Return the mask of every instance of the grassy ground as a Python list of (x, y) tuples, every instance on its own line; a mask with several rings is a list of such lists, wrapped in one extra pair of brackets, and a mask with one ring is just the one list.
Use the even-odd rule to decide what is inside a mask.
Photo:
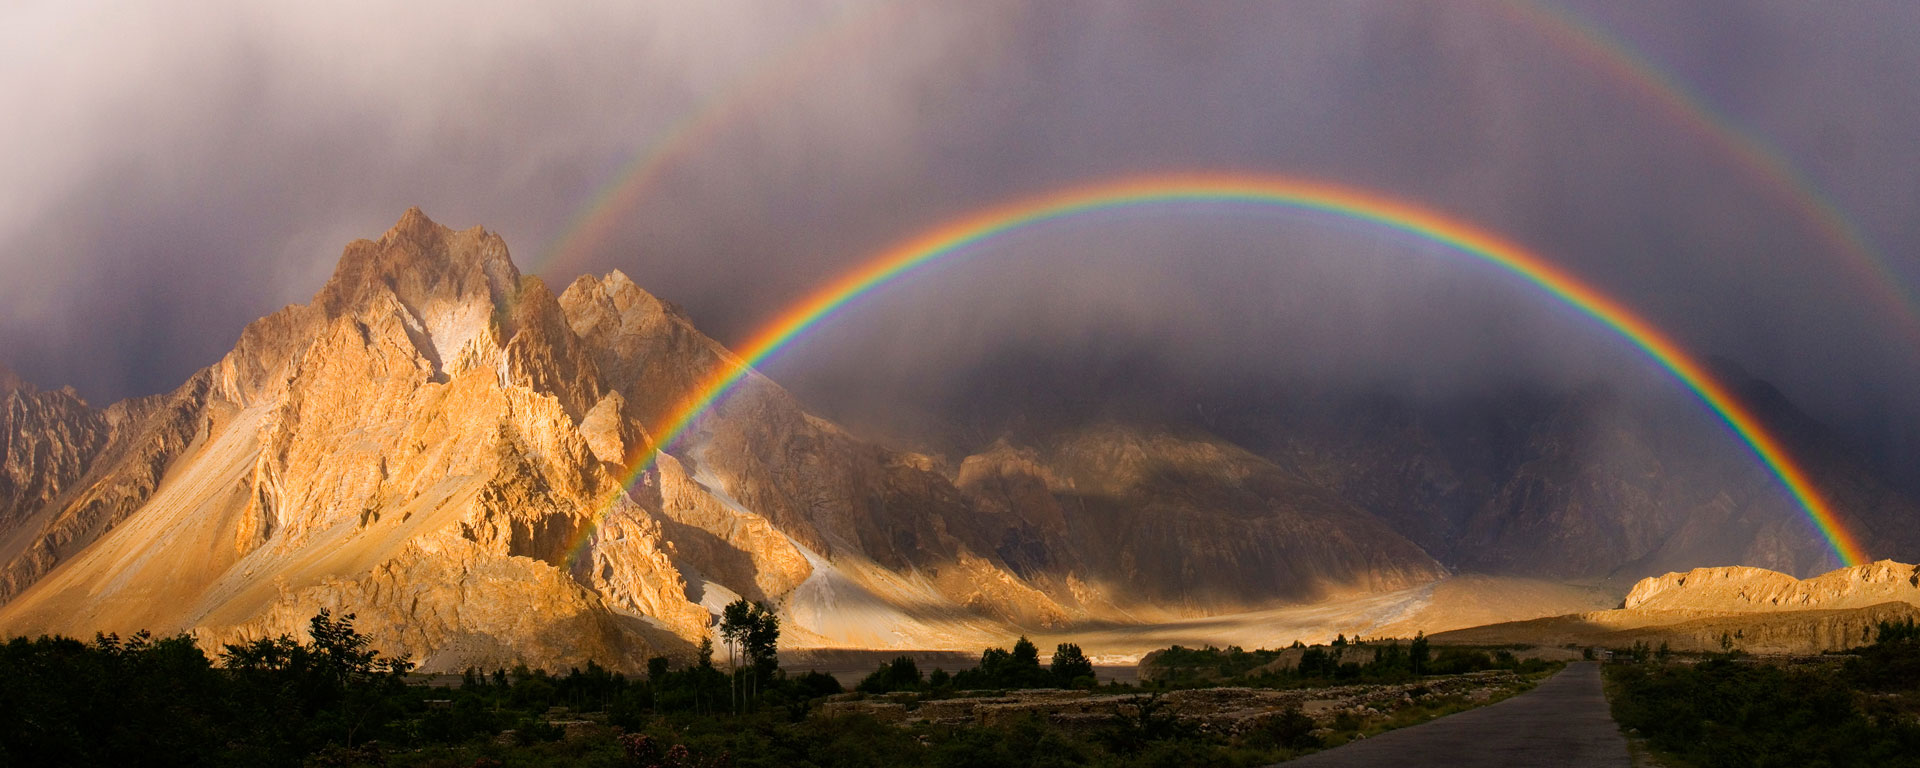
[(1920, 642), (1908, 637), (1854, 649), (1848, 654), (1806, 658), (1752, 658), (1731, 654), (1611, 664), (1605, 669), (1613, 717), (1633, 742), (1643, 764), (1682, 768), (1800, 768), (1804, 766), (1920, 766)]

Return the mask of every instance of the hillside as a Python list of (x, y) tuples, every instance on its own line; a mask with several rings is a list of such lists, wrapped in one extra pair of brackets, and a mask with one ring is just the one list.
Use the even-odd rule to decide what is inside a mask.
[(314, 300), (256, 320), (226, 355), (169, 393), (95, 410), (68, 393), (7, 389), (8, 478), (0, 489), (0, 630), (8, 634), (193, 631), (206, 644), (296, 630), (319, 608), (357, 614), (363, 631), (434, 670), (518, 662), (562, 668), (589, 659), (631, 670), (652, 653), (683, 653), (708, 632), (711, 612), (737, 595), (770, 601), (783, 613), (789, 646), (968, 647), (1029, 627), (1187, 615), (1405, 589), (1446, 575), (1423, 551), (1363, 511), (1221, 441), (1119, 430), (1090, 435), (1051, 454), (1068, 487), (1040, 485), (1016, 465), (985, 456), (951, 479), (930, 458), (878, 447), (810, 414), (775, 384), (753, 374), (627, 490), (618, 479), (657, 448), (648, 431), (694, 382), (736, 359), (675, 309), (618, 274), (580, 278), (559, 293), (516, 269), (501, 238), (482, 229), (447, 230), (414, 209), (379, 239), (352, 242)]
[(1644, 579), (1629, 592), (1621, 608), (1491, 625), (1434, 634), (1435, 642), (1467, 644), (1521, 643), (1543, 645), (1573, 644), (1624, 647), (1640, 642), (1690, 651), (1717, 651), (1735, 647), (1753, 653), (1812, 653), (1849, 648), (1872, 641), (1871, 631), (1882, 621), (1903, 621), (1920, 615), (1920, 567), (1889, 561), (1880, 561), (1802, 579), (1759, 568), (1741, 567), (1706, 568)]

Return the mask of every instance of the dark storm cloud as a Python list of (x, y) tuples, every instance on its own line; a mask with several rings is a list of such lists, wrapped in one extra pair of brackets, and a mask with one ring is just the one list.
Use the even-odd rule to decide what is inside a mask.
[[(0, 86), (32, 107), (0, 128), (0, 358), (42, 384), (74, 383), (97, 400), (162, 390), (219, 356), (246, 321), (315, 291), (348, 238), (376, 235), (415, 203), (446, 224), (500, 230), (523, 265), (560, 284), (582, 271), (624, 270), (729, 341), (880, 246), (982, 204), (1088, 179), (1161, 169), (1228, 168), (1314, 175), (1419, 200), (1513, 235), (1643, 310), (1691, 347), (1754, 371), (1891, 463), (1920, 449), (1916, 355), (1808, 223), (1725, 150), (1497, 3), (926, 4), (876, 12), (863, 3), (423, 4), (346, 3), (289, 11), (235, 2), (136, 6), (47, 3), (12, 7), (0, 29)], [(871, 298), (794, 348), (772, 372), (837, 416), (923, 414), (1004, 383), (1010, 359), (1053, 393), (1085, 400), (1122, 381), (1176, 399), (1254, 378), (1444, 393), (1523, 380), (1558, 388), (1597, 378), (1668, 387), (1619, 341), (1508, 277), (1399, 236), (1306, 216), (1148, 212), (1018, 237)], [(1604, 2), (1569, 8), (1623, 35), (1801, 165), (1912, 278), (1920, 245), (1920, 117), (1905, 74), (1920, 70), (1912, 4), (1686, 3)], [(714, 95), (739, 91), (768, 60), (801, 68), (667, 166), (609, 239), (577, 263), (547, 264), (540, 255), (624, 161)], [(824, 29), (838, 29), (825, 59), (781, 59)]]

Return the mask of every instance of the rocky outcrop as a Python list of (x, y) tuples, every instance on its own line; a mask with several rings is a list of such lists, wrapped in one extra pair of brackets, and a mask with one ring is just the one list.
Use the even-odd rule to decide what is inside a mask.
[(169, 395), (120, 402), (106, 409), (107, 438), (86, 472), (31, 518), (22, 518), (0, 555), (6, 559), (0, 570), (0, 601), (9, 600), (73, 555), (91, 545), (97, 538), (142, 507), (157, 489), (168, 468), (212, 420), (199, 418), (211, 378), (203, 372)]
[(1920, 607), (1904, 601), (1855, 608), (1707, 613), (1692, 611), (1610, 611), (1506, 623), (1438, 633), (1430, 636), (1437, 644), (1579, 646), (1625, 649), (1643, 643), (1649, 647), (1668, 646), (1672, 651), (1715, 652), (1738, 650), (1756, 654), (1812, 654), (1844, 650), (1871, 643), (1881, 622), (1902, 622), (1920, 618)]
[[(1691, 400), (1633, 399), (1597, 386), (1558, 393), (1513, 390), (1424, 401), (1355, 393), (1256, 392), (1232, 398), (1257, 405), (1206, 407), (1212, 429), (1377, 516), (1454, 571), (1589, 581), (1603, 579), (1623, 590), (1639, 578), (1708, 563), (1742, 563), (1799, 575), (1824, 572), (1840, 565), (1829, 547), (1807, 527), (1805, 514), (1748, 451)], [(1870, 553), (1896, 558), (1920, 545), (1910, 521), (1920, 510), (1850, 458), (1776, 395), (1749, 398), (1774, 431), (1795, 433), (1788, 442), (1839, 516)], [(1745, 390), (1760, 386), (1729, 369), (1718, 378)]]
[(1101, 597), (1131, 611), (1163, 611), (1182, 616), (1236, 611), (1280, 601), (1304, 602), (1358, 592), (1389, 591), (1431, 582), (1445, 576), (1447, 570), (1381, 521), (1338, 496), (1244, 450), (1210, 437), (1104, 423), (1059, 436), (1044, 452), (1002, 445), (962, 462), (960, 485), (985, 513), (966, 523), (969, 537), (987, 544), (1022, 575), (1045, 583), (1094, 585)]
[(1890, 560), (1835, 570), (1806, 580), (1754, 567), (1713, 567), (1643, 579), (1628, 593), (1619, 609), (1492, 625), (1433, 635), (1436, 643), (1521, 643), (1545, 645), (1578, 644), (1622, 648), (1642, 642), (1687, 651), (1718, 651), (1735, 648), (1753, 653), (1800, 654), (1842, 650), (1870, 643), (1880, 622), (1920, 618), (1920, 568)]
[(38, 393), (3, 376), (5, 469), (0, 494), (0, 633), (193, 632), (209, 644), (297, 629), (320, 608), (351, 614), (388, 651), (424, 660), (427, 670), (526, 663), (554, 668), (594, 661), (631, 669), (655, 653), (684, 653), (710, 632), (713, 613), (737, 596), (765, 601), (783, 613), (789, 646), (974, 647), (1024, 630), (1244, 610), (1422, 585), (1448, 572), (1384, 521), (1306, 476), (1205, 434), (1105, 425), (1022, 446), (1005, 444), (963, 460), (953, 477), (940, 459), (873, 444), (807, 412), (787, 391), (750, 370), (709, 408), (694, 400), (742, 361), (620, 273), (577, 279), (558, 295), (515, 267), (501, 238), (480, 228), (451, 231), (413, 209), (380, 238), (348, 244), (334, 273), (308, 304), (287, 307), (249, 325), (229, 353), (170, 393), (93, 410), (70, 393)]
[(1920, 567), (1887, 560), (1846, 568), (1802, 580), (1783, 573), (1753, 567), (1711, 567), (1643, 579), (1626, 595), (1621, 608), (1628, 609), (1734, 612), (1860, 608), (1896, 601), (1920, 605)]
[(610, 394), (555, 297), (536, 280), (520, 277), (498, 237), (478, 228), (454, 233), (412, 209), (384, 237), (349, 244), (333, 277), (308, 305), (287, 308), (249, 326), (231, 353), (168, 396), (113, 406), (101, 420), (115, 426), (92, 469), (55, 503), (25, 547), (5, 564), (0, 625), (10, 632), (196, 631), (208, 642), (296, 628), (319, 607), (354, 613), (391, 650), (442, 665), (520, 661), (551, 666), (594, 658), (632, 668), (653, 653), (683, 650), (706, 631), (707, 613), (689, 602), (657, 515), (623, 495), (616, 475), (635, 426), (587, 418)]
[(93, 408), (69, 388), (42, 393), (7, 370), (0, 367), (0, 539), (51, 502), (83, 475), (110, 436), (111, 428), (106, 414)]

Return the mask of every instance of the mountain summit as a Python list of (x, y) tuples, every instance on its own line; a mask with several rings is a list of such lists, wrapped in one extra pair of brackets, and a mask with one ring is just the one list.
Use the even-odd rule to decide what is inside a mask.
[[(1417, 548), (1354, 508), (1302, 518), (1291, 501), (1260, 501), (1204, 542), (1170, 538), (1096, 544), (1087, 539), (1099, 521), (1073, 518), (1040, 532), (1027, 525), (1035, 512), (992, 491), (960, 489), (924, 458), (872, 446), (811, 415), (774, 384), (754, 375), (629, 490), (618, 480), (653, 448), (646, 427), (714, 368), (738, 362), (679, 312), (618, 273), (578, 279), (559, 295), (516, 269), (501, 238), (480, 228), (451, 231), (412, 208), (381, 238), (349, 243), (333, 275), (309, 304), (289, 307), (249, 325), (232, 351), (170, 393), (95, 410), (78, 401), (10, 391), (7, 428), (24, 437), (4, 489), (0, 624), (8, 633), (189, 630), (209, 644), (293, 630), (320, 608), (355, 613), (368, 633), (435, 670), (523, 661), (553, 666), (592, 660), (633, 669), (651, 654), (683, 652), (707, 632), (711, 611), (738, 594), (771, 601), (784, 611), (795, 642), (828, 645), (941, 644), (1022, 626), (1115, 617), (1145, 594), (1181, 613), (1420, 584), (1445, 573)], [(1234, 536), (1241, 525), (1279, 527), (1252, 541)], [(1186, 511), (1175, 507), (1127, 513), (1172, 519)], [(1288, 564), (1284, 580), (1270, 577), (1276, 556)]]
[[(95, 409), (69, 391), (37, 392), (0, 371), (0, 630), (9, 634), (190, 631), (208, 645), (298, 630), (320, 608), (349, 614), (390, 653), (410, 655), (432, 671), (526, 663), (555, 668), (592, 661), (633, 670), (654, 654), (685, 654), (707, 634), (719, 607), (743, 595), (780, 610), (788, 647), (970, 647), (1034, 629), (1179, 620), (1407, 590), (1449, 575), (1428, 551), (1454, 540), (1429, 537), (1418, 498), (1366, 477), (1367, 467), (1441, 467), (1404, 444), (1319, 446), (1321, 460), (1280, 463), (1204, 432), (1102, 422), (1027, 443), (1001, 442), (958, 461), (883, 448), (812, 414), (775, 383), (752, 373), (662, 453), (648, 429), (734, 354), (619, 272), (577, 278), (559, 294), (514, 267), (503, 239), (482, 229), (449, 230), (412, 208), (379, 239), (353, 241), (316, 297), (253, 322), (226, 355), (170, 392)], [(1564, 477), (1598, 480), (1545, 463), (1521, 472), (1542, 492), (1484, 507), (1487, 515), (1542, 513)], [(1566, 552), (1605, 510), (1585, 509), (1523, 522)], [(1637, 555), (1588, 550), (1581, 567), (1612, 568)], [(1631, 479), (1598, 486), (1648, 508)], [(1454, 485), (1439, 501), (1464, 509), (1472, 485)], [(653, 457), (631, 488), (621, 479)]]

